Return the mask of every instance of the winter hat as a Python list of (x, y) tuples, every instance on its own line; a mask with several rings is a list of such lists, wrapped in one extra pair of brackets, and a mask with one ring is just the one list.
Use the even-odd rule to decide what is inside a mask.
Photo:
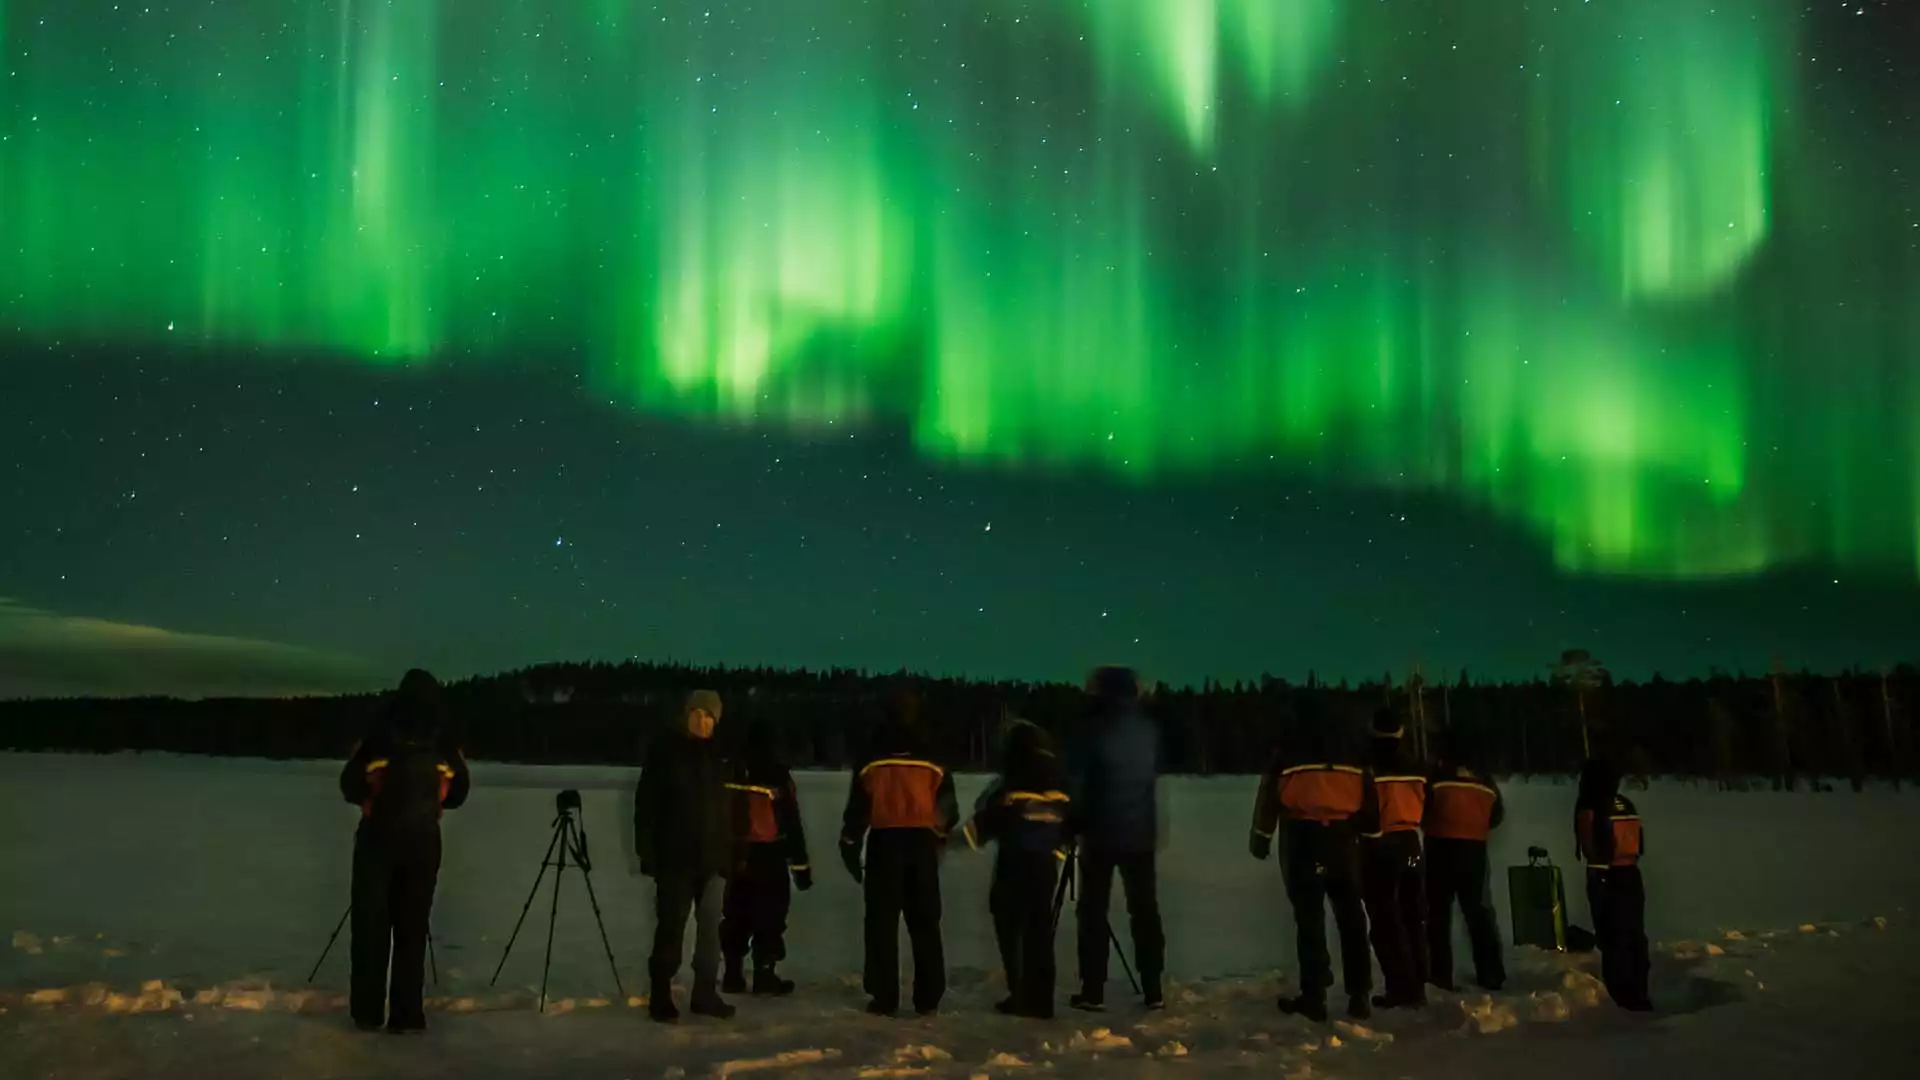
[(1087, 680), (1087, 691), (1095, 697), (1126, 702), (1137, 700), (1140, 695), (1140, 685), (1138, 675), (1133, 669), (1115, 665), (1104, 665), (1094, 669)]
[(1375, 712), (1372, 721), (1372, 731), (1375, 736), (1383, 738), (1399, 738), (1403, 735), (1404, 729), (1397, 715), (1391, 708), (1383, 707)]
[(686, 700), (683, 712), (688, 715), (697, 710), (706, 712), (718, 721), (722, 714), (722, 702), (719, 693), (708, 689), (698, 689), (689, 694)]
[(412, 739), (431, 738), (438, 733), (443, 715), (444, 706), (440, 684), (431, 674), (421, 669), (412, 669), (406, 673), (389, 704), (387, 715), (390, 730), (395, 737)]

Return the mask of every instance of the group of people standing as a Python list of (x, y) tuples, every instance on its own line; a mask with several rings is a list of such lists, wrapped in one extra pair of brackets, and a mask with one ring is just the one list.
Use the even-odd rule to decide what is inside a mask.
[[(1349, 1017), (1367, 1019), (1374, 1008), (1421, 1008), (1426, 1004), (1426, 986), (1453, 991), (1452, 907), (1459, 904), (1472, 947), (1475, 984), (1498, 992), (1506, 980), (1499, 928), (1489, 901), (1488, 837), (1504, 818), (1504, 801), (1494, 780), (1474, 767), (1470, 741), (1457, 734), (1432, 773), (1420, 768), (1405, 746), (1402, 725), (1390, 709), (1375, 715), (1367, 751), (1352, 749), (1336, 727), (1312, 712), (1296, 719), (1291, 738), (1262, 778), (1249, 842), (1254, 858), (1267, 859), (1277, 842), (1296, 927), (1300, 991), (1278, 999), (1280, 1011), (1325, 1021), (1333, 973), (1325, 932), (1325, 911), (1330, 905), (1338, 932)], [(1620, 773), (1596, 758), (1584, 768), (1574, 818), (1576, 851), (1586, 865), (1586, 882), (1605, 983), (1614, 1002), (1631, 1011), (1650, 1011), (1643, 888), (1638, 865), (1645, 838), (1637, 809), (1618, 791)], [(1373, 958), (1383, 972), (1384, 994), (1371, 995)]]
[[(897, 937), (904, 920), (913, 954), (909, 1005), (921, 1016), (937, 1013), (946, 990), (939, 875), (944, 851), (957, 837), (974, 849), (995, 846), (990, 908), (1009, 993), (995, 1008), (1006, 1015), (1050, 1019), (1055, 1008), (1054, 934), (1066, 876), (1080, 869), (1076, 914), (1080, 986), (1068, 1004), (1085, 1012), (1105, 1009), (1113, 878), (1122, 882), (1145, 1006), (1162, 1009), (1166, 944), (1157, 898), (1159, 736), (1132, 670), (1103, 666), (1088, 679), (1088, 724), (1064, 759), (1041, 728), (1016, 720), (1004, 729), (998, 775), (962, 819), (951, 774), (934, 759), (911, 692), (896, 694), (852, 776), (838, 845), (842, 863), (864, 892), (864, 984), (870, 1013), (893, 1017), (901, 1007)], [(1411, 762), (1392, 712), (1375, 717), (1370, 751), (1349, 750), (1337, 727), (1315, 713), (1299, 717), (1258, 789), (1250, 847), (1256, 859), (1278, 850), (1298, 933), (1299, 992), (1279, 999), (1282, 1011), (1324, 1021), (1333, 977), (1324, 924), (1329, 903), (1338, 928), (1349, 1016), (1424, 1004), (1426, 985), (1452, 989), (1451, 907), (1459, 903), (1472, 941), (1476, 984), (1497, 991), (1505, 981), (1500, 935), (1487, 897), (1487, 838), (1505, 811), (1499, 790), (1457, 742), (1433, 774)], [(750, 728), (736, 760), (714, 739), (724, 709), (718, 693), (699, 689), (686, 698), (681, 719), (648, 748), (635, 794), (633, 841), (641, 872), (654, 881), (656, 928), (648, 963), (650, 1017), (665, 1023), (679, 1019), (672, 983), (684, 959), (687, 923), (695, 923), (691, 1012), (724, 1020), (736, 1014), (724, 994), (785, 995), (795, 987), (778, 973), (792, 891), (812, 888), (813, 874), (794, 781), (765, 726)], [(463, 754), (440, 738), (439, 685), (415, 670), (342, 771), (341, 793), (363, 810), (353, 864), (352, 1014), (362, 1030), (422, 1031), (423, 959), (439, 853), (438, 816), (464, 802), (470, 784)], [(1626, 1008), (1647, 1009), (1644, 897), (1636, 862), (1645, 842), (1636, 810), (1617, 792), (1619, 774), (1593, 762), (1583, 777), (1575, 823), (1609, 991)], [(1369, 929), (1386, 991), (1373, 997)]]
[[(1080, 861), (1080, 992), (1070, 998), (1074, 1008), (1104, 1009), (1112, 880), (1118, 874), (1127, 897), (1146, 1005), (1162, 1007), (1163, 933), (1156, 898), (1158, 737), (1140, 706), (1139, 681), (1126, 669), (1102, 668), (1090, 680), (1092, 729), (1069, 771), (1040, 727), (1016, 721), (1004, 732), (1001, 772), (963, 821), (951, 773), (933, 759), (913, 694), (896, 694), (852, 776), (839, 839), (840, 860), (864, 893), (864, 982), (870, 1013), (891, 1017), (900, 1011), (898, 932), (903, 921), (911, 944), (913, 978), (908, 1003), (922, 1017), (938, 1012), (946, 990), (940, 873), (944, 852), (957, 836), (973, 847), (996, 846), (990, 906), (1009, 991), (996, 1008), (1008, 1015), (1042, 1018), (1054, 1015), (1054, 900), (1069, 850)], [(794, 984), (778, 975), (790, 890), (811, 888), (812, 872), (793, 781), (764, 728), (750, 729), (739, 764), (729, 763), (713, 737), (723, 706), (713, 691), (696, 691), (686, 701), (682, 723), (662, 735), (647, 755), (635, 794), (635, 841), (643, 872), (656, 882), (656, 931), (649, 963), (649, 1015), (666, 1023), (679, 1018), (671, 984), (683, 960), (688, 916), (696, 926), (690, 1011), (723, 1019), (735, 1014), (724, 993), (786, 994)], [(749, 954), (755, 967), (750, 984), (743, 971)]]

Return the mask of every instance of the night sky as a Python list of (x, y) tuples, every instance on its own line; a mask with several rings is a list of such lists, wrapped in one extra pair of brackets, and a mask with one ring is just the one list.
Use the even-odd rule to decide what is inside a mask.
[(1884, 664), (1920, 654), (1920, 3), (1689, 0), (1438, 3), (1407, 0), (159, 0), (0, 0), (0, 693), (267, 693), (373, 687), (420, 663), (450, 677), (551, 659), (670, 659), (1054, 678), (1122, 660), (1157, 678), (1376, 677), (1386, 669), (1528, 677), (1576, 645), (1625, 675)]

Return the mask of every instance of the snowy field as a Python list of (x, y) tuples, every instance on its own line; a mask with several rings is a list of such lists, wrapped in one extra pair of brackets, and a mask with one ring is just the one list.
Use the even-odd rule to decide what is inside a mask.
[[(818, 886), (796, 897), (785, 972), (803, 985), (792, 1000), (744, 1000), (738, 1021), (657, 1028), (615, 993), (581, 883), (570, 873), (561, 901), (548, 1016), (535, 1013), (551, 874), (497, 988), (487, 984), (545, 850), (556, 790), (579, 787), (597, 866), (593, 878), (628, 996), (642, 994), (652, 895), (627, 858), (631, 769), (474, 765), (474, 798), (448, 817), (434, 929), (441, 982), (429, 989), (435, 1031), (420, 1041), (356, 1035), (344, 1018), (345, 935), (311, 987), (305, 977), (345, 906), (354, 810), (337, 799), (335, 765), (169, 757), (0, 755), (0, 933), (0, 1076), (708, 1076), (762, 1071), (823, 1076), (1181, 1075), (1253, 1068), (1301, 1076), (1629, 1075), (1801, 1076), (1817, 1062), (1892, 1063), (1920, 1050), (1911, 1018), (1920, 987), (1918, 794), (1724, 794), (1676, 783), (1632, 793), (1648, 823), (1649, 932), (1655, 939), (1655, 1019), (1629, 1017), (1605, 1006), (1591, 959), (1516, 951), (1506, 993), (1440, 995), (1427, 1010), (1345, 1030), (1278, 1016), (1271, 997), (1294, 972), (1291, 925), (1277, 868), (1245, 854), (1255, 778), (1171, 779), (1164, 789), (1171, 839), (1161, 867), (1172, 1009), (1151, 1018), (1133, 1007), (1117, 964), (1104, 1018), (1063, 1012), (1053, 1025), (1004, 1020), (989, 1010), (1001, 989), (986, 902), (990, 857), (955, 850), (944, 864), (945, 932), (952, 989), (941, 1018), (886, 1022), (859, 1012), (860, 895), (834, 853), (846, 774), (799, 776)], [(1510, 783), (1508, 824), (1494, 835), (1495, 866), (1520, 863), (1531, 844), (1570, 864), (1571, 785)], [(1061, 1003), (1074, 982), (1072, 909), (1060, 932)], [(1574, 921), (1590, 926), (1576, 872), (1568, 880)], [(1503, 929), (1508, 922), (1503, 869), (1492, 882)], [(961, 802), (968, 807), (986, 778), (961, 777)]]

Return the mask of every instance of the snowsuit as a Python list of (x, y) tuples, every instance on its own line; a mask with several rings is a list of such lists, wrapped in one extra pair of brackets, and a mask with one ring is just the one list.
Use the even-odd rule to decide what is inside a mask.
[(1644, 850), (1644, 831), (1636, 807), (1617, 792), (1618, 774), (1591, 764), (1583, 775), (1575, 815), (1576, 847), (1587, 866), (1587, 893), (1602, 961), (1602, 975), (1609, 994), (1620, 1007), (1635, 1011), (1650, 1010), (1649, 989), (1650, 958), (1645, 926), (1645, 891), (1638, 861)]
[(1423, 1002), (1428, 965), (1425, 880), (1420, 830), (1426, 802), (1426, 778), (1416, 770), (1396, 733), (1374, 736), (1372, 750), (1373, 787), (1377, 803), (1377, 827), (1363, 836), (1361, 843), (1363, 894), (1374, 950), (1383, 975), (1386, 1003), (1396, 1005)]
[(431, 911), (441, 856), (439, 820), (443, 810), (463, 805), (471, 783), (463, 755), (437, 737), (438, 687), (417, 683), (411, 675), (379, 728), (358, 746), (343, 768), (338, 783), (344, 799), (361, 807), (352, 860), (351, 969), (350, 1011), (357, 1024), (370, 1029), (384, 1023), (398, 1031), (425, 1029), (423, 988)]
[(989, 903), (1009, 994), (1000, 1011), (1030, 1018), (1051, 1018), (1054, 1014), (1055, 971), (1053, 905), (1059, 870), (1071, 841), (1068, 823), (1070, 803), (1058, 758), (1046, 747), (1043, 732), (1023, 723), (1009, 732), (1001, 776), (980, 796), (962, 834), (975, 851), (989, 843), (997, 844)]
[(732, 770), (713, 739), (696, 738), (681, 726), (664, 733), (651, 747), (637, 784), (634, 817), (636, 851), (644, 874), (654, 878), (656, 927), (648, 966), (654, 997), (671, 996), (670, 985), (683, 960), (686, 923), (691, 912), (697, 926), (692, 966), (697, 1000), (715, 996), (721, 955), (720, 932), (724, 881), (738, 863), (740, 845), (735, 834), (734, 793), (727, 788)]
[(899, 1004), (898, 927), (904, 917), (913, 952), (913, 1004), (917, 1013), (936, 1012), (946, 990), (942, 939), (939, 862), (946, 839), (959, 817), (952, 776), (928, 758), (920, 741), (904, 723), (889, 724), (875, 744), (883, 751), (857, 766), (853, 776), (843, 817), (841, 855), (851, 874), (864, 886), (864, 988), (872, 999), (870, 1010), (891, 1015)]
[(1476, 983), (1484, 989), (1499, 991), (1505, 980), (1503, 946), (1498, 925), (1488, 897), (1488, 834), (1504, 820), (1504, 802), (1494, 781), (1465, 767), (1456, 766), (1438, 771), (1429, 782), (1425, 818), (1427, 873), (1429, 980), (1442, 989), (1454, 989), (1451, 925), (1452, 907), (1457, 899), (1472, 947)]
[(1277, 833), (1282, 843), (1282, 869), (1295, 920), (1302, 1000), (1323, 1006), (1334, 978), (1325, 932), (1325, 906), (1331, 904), (1340, 940), (1344, 986), (1349, 997), (1362, 1002), (1371, 989), (1371, 965), (1367, 937), (1367, 919), (1362, 902), (1359, 833), (1370, 830), (1377, 805), (1367, 769), (1338, 759), (1346, 755), (1309, 753), (1304, 757), (1279, 755), (1263, 777), (1256, 802), (1250, 846), (1255, 856), (1264, 860)]
[(1079, 843), (1079, 894), (1076, 909), (1078, 963), (1084, 1003), (1103, 1004), (1111, 949), (1109, 921), (1113, 878), (1117, 871), (1125, 896), (1139, 972), (1149, 1005), (1158, 1002), (1167, 946), (1157, 895), (1159, 729), (1134, 698), (1115, 694), (1096, 697), (1088, 715), (1090, 734), (1076, 743), (1069, 754), (1071, 785)]
[(767, 753), (751, 751), (736, 781), (728, 785), (735, 795), (735, 814), (744, 831), (745, 855), (742, 867), (726, 883), (720, 937), (730, 981), (737, 979), (750, 950), (756, 972), (769, 976), (786, 955), (785, 934), (793, 881), (810, 888), (811, 874), (795, 786), (789, 770)]

